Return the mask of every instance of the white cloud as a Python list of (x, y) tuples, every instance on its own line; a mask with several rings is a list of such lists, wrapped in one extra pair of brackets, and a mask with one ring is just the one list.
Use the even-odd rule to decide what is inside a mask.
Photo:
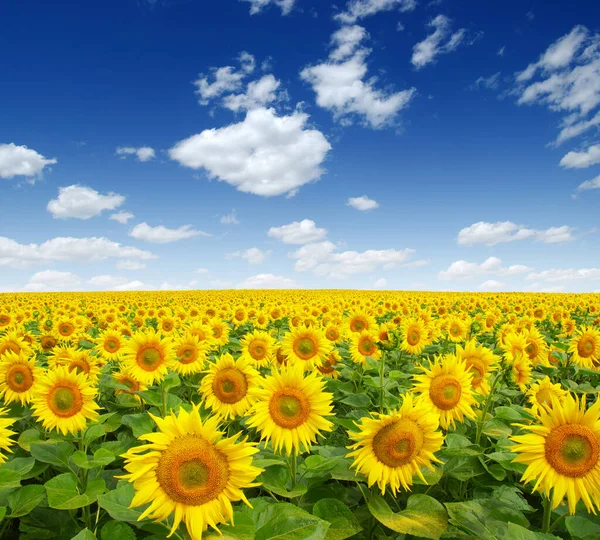
[(132, 213), (124, 211), (121, 211), (110, 215), (109, 219), (114, 220), (120, 223), (121, 224), (127, 224), (128, 221), (134, 217), (136, 217)]
[(480, 264), (473, 263), (463, 260), (459, 260), (452, 263), (447, 270), (439, 272), (438, 277), (441, 280), (471, 279), (480, 277), (486, 275), (491, 275), (507, 276), (521, 274), (532, 270), (532, 268), (522, 265), (513, 265), (506, 267), (502, 266), (502, 261), (496, 257), (490, 257)]
[(134, 280), (114, 287), (114, 290), (119, 291), (141, 290), (144, 289), (149, 290), (151, 288), (142, 282), (138, 280)]
[(94, 287), (106, 290), (108, 289), (112, 289), (118, 286), (122, 286), (130, 281), (126, 278), (109, 275), (99, 275), (93, 277), (89, 279), (88, 284)]
[(474, 83), (470, 88), (475, 90), (480, 88), (493, 89), (497, 89), (499, 85), (499, 81), (501, 73), (502, 72), (498, 72), (488, 77), (480, 76)]
[(74, 218), (86, 220), (101, 214), (105, 210), (113, 210), (122, 205), (125, 200), (124, 196), (111, 192), (104, 195), (89, 187), (77, 185), (72, 185), (65, 187), (60, 187), (58, 198), (50, 201), (47, 205), (47, 210), (52, 214), (55, 219), (61, 219)]
[(237, 289), (287, 289), (296, 287), (294, 280), (280, 276), (278, 276), (271, 274), (257, 274), (257, 275), (249, 277), (241, 283), (237, 285)]
[(237, 94), (231, 94), (224, 97), (223, 102), (224, 107), (235, 112), (252, 109), (265, 106), (273, 102), (284, 99), (288, 96), (285, 92), (276, 93), (282, 84), (271, 74), (263, 76), (261, 79), (248, 83), (245, 93)]
[(271, 254), (271, 250), (265, 251), (255, 247), (243, 251), (239, 251), (227, 254), (226, 258), (230, 259), (239, 258), (245, 259), (251, 264), (261, 264), (265, 260), (267, 256)]
[(379, 207), (377, 201), (370, 199), (368, 196), (364, 195), (359, 197), (352, 197), (347, 200), (347, 205), (361, 211), (366, 211), (375, 209)]
[(140, 162), (144, 162), (152, 160), (155, 156), (155, 151), (150, 147), (118, 147), (116, 150), (116, 154), (122, 156), (124, 158), (128, 155), (135, 155)]
[(10, 179), (16, 176), (23, 176), (31, 178), (40, 174), (46, 166), (57, 163), (57, 159), (48, 159), (34, 150), (30, 149), (26, 146), (18, 146), (13, 143), (7, 144), (0, 144), (0, 178)]
[(479, 286), (480, 291), (481, 290), (488, 291), (493, 290), (497, 290), (502, 288), (506, 285), (505, 284), (496, 280), (488, 280), (484, 282)]
[(30, 277), (29, 282), (24, 288), (25, 291), (37, 292), (60, 291), (69, 291), (77, 289), (81, 283), (81, 279), (76, 275), (70, 272), (66, 272), (51, 270), (47, 270), (38, 272)]
[(124, 260), (120, 261), (116, 264), (116, 268), (122, 270), (130, 270), (132, 271), (146, 269), (146, 264), (138, 261), (132, 260)]
[(505, 51), (506, 47), (504, 46), (503, 46), (497, 51), (497, 55), (502, 57), (503, 56), (504, 56)]
[(337, 14), (334, 18), (345, 24), (353, 24), (358, 20), (375, 14), (382, 11), (390, 11), (397, 8), (400, 12), (406, 12), (414, 10), (417, 4), (416, 0), (350, 0), (347, 4), (345, 11)]
[(560, 160), (560, 165), (566, 168), (585, 168), (600, 163), (600, 144), (589, 146), (585, 151), (579, 152), (570, 151)]
[(287, 244), (304, 244), (316, 242), (326, 237), (328, 231), (323, 228), (317, 228), (315, 222), (311, 220), (305, 219), (300, 222), (296, 221), (284, 226), (270, 228), (267, 233), (269, 237), (277, 239)]
[(168, 243), (199, 236), (209, 237), (211, 235), (202, 231), (191, 229), (192, 225), (185, 225), (175, 229), (170, 229), (161, 225), (153, 227), (144, 222), (135, 226), (129, 233), (130, 237), (158, 244)]
[(240, 223), (238, 219), (237, 218), (236, 210), (234, 208), (231, 212), (231, 213), (221, 216), (220, 221), (221, 224), (232, 224), (236, 225)]
[(595, 116), (588, 120), (583, 120), (572, 122), (573, 118), (569, 118), (563, 122), (564, 126), (558, 136), (554, 144), (558, 145), (569, 139), (576, 137), (597, 126), (600, 126), (600, 111)]
[(110, 258), (131, 259), (140, 259), (145, 260), (155, 258), (152, 253), (132, 247), (125, 246), (102, 237), (81, 238), (65, 237), (59, 237), (51, 239), (41, 244), (21, 244), (11, 239), (4, 237), (0, 237), (0, 265), (6, 265), (20, 267), (52, 261), (95, 262)]
[(197, 88), (196, 93), (200, 96), (199, 103), (206, 106), (211, 100), (221, 96), (226, 93), (232, 92), (240, 89), (243, 79), (255, 70), (255, 61), (254, 56), (244, 51), (239, 55), (240, 69), (238, 70), (232, 66), (226, 66), (218, 68), (211, 68), (213, 82), (209, 82), (209, 76), (202, 75), (193, 83)]
[(379, 278), (381, 279), (376, 280), (373, 286), (374, 286), (375, 289), (384, 289), (386, 286), (387, 288), (388, 283), (387, 279), (383, 278)]
[(451, 20), (447, 17), (443, 15), (439, 15), (428, 23), (429, 27), (435, 30), (425, 38), (426, 39), (414, 45), (411, 62), (418, 70), (435, 61), (436, 57), (442, 54), (446, 54), (455, 51), (464, 41), (467, 35), (466, 30), (463, 28), (451, 34)]
[(565, 242), (574, 240), (572, 234), (575, 230), (569, 226), (551, 227), (545, 230), (540, 230), (530, 229), (507, 221), (494, 223), (486, 222), (478, 222), (468, 227), (461, 229), (458, 234), (457, 243), (463, 246), (483, 245), (492, 246), (497, 244), (528, 239), (533, 239), (548, 244)]
[(578, 186), (576, 192), (577, 193), (584, 191), (598, 189), (600, 189), (600, 175), (598, 176), (592, 180), (585, 181)]
[(278, 7), (281, 9), (282, 15), (287, 15), (291, 12), (295, 2), (295, 0), (240, 0), (251, 4), (250, 9), (250, 14), (254, 15), (260, 13), (266, 6), (273, 5)]
[(563, 269), (554, 268), (537, 273), (530, 273), (526, 278), (530, 280), (542, 280), (548, 282), (572, 281), (589, 280), (600, 280), (600, 268), (587, 268), (577, 269), (573, 268)]
[(346, 125), (352, 122), (352, 116), (357, 115), (362, 119), (364, 124), (376, 128), (380, 128), (394, 121), (399, 111), (408, 106), (417, 91), (413, 88), (396, 92), (388, 92), (375, 88), (377, 77), (366, 78), (368, 68), (365, 60), (371, 51), (360, 44), (368, 35), (361, 26), (344, 26), (332, 35), (331, 42), (333, 48), (326, 62), (304, 68), (300, 77), (311, 85), (317, 96), (316, 101), (319, 106), (332, 112), (335, 119)]

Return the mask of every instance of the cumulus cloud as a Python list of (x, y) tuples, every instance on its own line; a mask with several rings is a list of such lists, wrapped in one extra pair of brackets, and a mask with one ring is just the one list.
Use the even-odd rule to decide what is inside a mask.
[(248, 84), (244, 93), (226, 95), (223, 99), (223, 106), (232, 111), (237, 112), (265, 106), (273, 102), (286, 99), (288, 94), (285, 92), (277, 92), (280, 88), (281, 84), (272, 74), (268, 74), (259, 79)]
[(580, 152), (570, 151), (560, 160), (560, 165), (566, 168), (586, 168), (600, 163), (600, 143), (589, 147), (585, 150)]
[(439, 272), (438, 277), (441, 280), (448, 280), (471, 279), (487, 275), (509, 276), (516, 275), (531, 271), (532, 268), (522, 265), (513, 265), (506, 267), (502, 266), (502, 261), (496, 257), (490, 257), (480, 264), (474, 263), (463, 260), (459, 260), (452, 263), (447, 270)]
[(185, 225), (175, 229), (170, 229), (161, 225), (153, 227), (144, 222), (135, 226), (129, 233), (131, 237), (153, 243), (164, 244), (199, 236), (209, 237), (211, 235), (202, 231), (192, 229), (192, 225)]
[(125, 158), (129, 155), (135, 155), (140, 162), (144, 162), (149, 161), (155, 158), (155, 152), (153, 148), (149, 147), (118, 147), (115, 154)]
[(7, 144), (0, 144), (0, 178), (4, 178), (9, 179), (18, 176), (24, 176), (30, 178), (40, 175), (45, 167), (57, 163), (56, 159), (48, 159), (34, 150), (24, 146), (18, 146), (13, 143)]
[(376, 88), (377, 77), (366, 78), (368, 68), (366, 60), (371, 51), (360, 44), (368, 36), (364, 28), (355, 25), (342, 27), (332, 35), (331, 42), (332, 48), (327, 61), (303, 69), (300, 75), (302, 79), (310, 84), (315, 92), (317, 105), (332, 112), (335, 119), (346, 125), (352, 123), (354, 116), (359, 117), (365, 125), (375, 128), (380, 128), (394, 121), (400, 110), (408, 106), (417, 91), (413, 88), (396, 92), (389, 92)]
[(243, 251), (238, 251), (227, 254), (226, 258), (230, 259), (241, 258), (247, 260), (251, 264), (260, 264), (271, 254), (271, 250), (264, 251), (258, 248), (254, 247)]
[(206, 106), (213, 99), (223, 96), (224, 94), (236, 91), (240, 89), (242, 85), (242, 81), (251, 73), (255, 70), (255, 60), (254, 56), (247, 52), (243, 51), (238, 58), (240, 65), (239, 70), (232, 66), (216, 67), (211, 68), (211, 75), (201, 75), (194, 83), (197, 89), (196, 92), (199, 96), (199, 103)]
[(278, 276), (271, 274), (257, 274), (257, 275), (249, 277), (241, 283), (237, 285), (237, 289), (284, 289), (295, 288), (296, 284), (294, 280), (280, 276)]
[(459, 232), (457, 240), (458, 244), (464, 246), (483, 245), (492, 246), (497, 244), (522, 240), (531, 239), (549, 244), (566, 242), (574, 240), (573, 233), (574, 229), (567, 226), (555, 227), (551, 227), (545, 230), (530, 229), (523, 226), (507, 221), (494, 223), (486, 222), (478, 222), (468, 227), (463, 228)]
[(504, 287), (506, 285), (505, 284), (496, 280), (488, 280), (484, 282), (479, 286), (480, 291), (481, 290), (488, 291), (498, 290)]
[(114, 291), (121, 291), (142, 290), (149, 290), (152, 288), (139, 280), (134, 280), (129, 282), (118, 285), (114, 287)]
[(125, 246), (102, 237), (79, 238), (67, 237), (59, 237), (51, 239), (41, 244), (21, 244), (7, 237), (0, 237), (0, 265), (5, 265), (17, 267), (23, 267), (35, 264), (42, 264), (50, 261), (95, 262), (105, 260), (110, 258), (148, 260), (156, 257), (150, 252), (131, 247)]
[(573, 121), (574, 117), (569, 117), (563, 121), (563, 127), (558, 136), (554, 144), (557, 146), (570, 139), (578, 136), (597, 126), (600, 127), (600, 111), (593, 116), (593, 117), (588, 120)]
[(480, 76), (470, 87), (470, 89), (475, 90), (483, 88), (488, 89), (493, 89), (493, 90), (497, 89), (499, 85), (501, 72), (496, 73), (487, 77)]
[(130, 270), (132, 271), (137, 270), (141, 270), (146, 268), (146, 264), (139, 261), (131, 260), (123, 260), (116, 263), (116, 268), (122, 270)]
[(295, 1), (296, 0), (240, 0), (251, 4), (250, 9), (250, 14), (254, 15), (259, 13), (265, 8), (271, 5), (279, 7), (281, 9), (282, 15), (288, 15), (292, 11)]
[(361, 211), (366, 211), (375, 209), (379, 207), (379, 204), (374, 200), (365, 195), (358, 197), (352, 197), (347, 200), (347, 205)]
[(417, 4), (416, 0), (350, 0), (347, 4), (345, 10), (334, 17), (337, 20), (345, 24), (354, 24), (357, 20), (371, 16), (379, 12), (386, 11), (390, 11), (396, 9), (401, 12), (408, 12), (414, 10)]
[(318, 180), (324, 172), (321, 166), (331, 146), (320, 130), (306, 128), (308, 115), (298, 111), (286, 116), (278, 116), (274, 109), (257, 108), (249, 111), (243, 121), (218, 129), (209, 129), (181, 141), (169, 150), (170, 157), (184, 166), (194, 169), (204, 169), (210, 177), (226, 182), (241, 191), (264, 196), (274, 196), (293, 192), (305, 184)]
[(220, 221), (221, 224), (227, 224), (227, 225), (231, 224), (236, 225), (240, 223), (238, 219), (237, 218), (237, 214), (235, 209), (234, 208), (231, 212), (231, 213), (221, 216)]
[(384, 289), (386, 286), (387, 288), (388, 283), (387, 279), (383, 278), (379, 278), (381, 279), (376, 280), (373, 286), (376, 289)]
[(56, 292), (77, 290), (81, 285), (81, 278), (73, 273), (69, 272), (50, 270), (38, 272), (31, 276), (28, 283), (25, 286), (23, 290), (33, 292)]
[(134, 217), (136, 217), (132, 213), (124, 211), (121, 211), (110, 215), (109, 219), (119, 222), (121, 224), (127, 224), (128, 221)]
[(72, 185), (65, 187), (60, 187), (58, 198), (50, 201), (47, 205), (47, 210), (52, 214), (55, 219), (61, 219), (74, 218), (86, 220), (101, 214), (105, 210), (113, 210), (122, 205), (125, 200), (124, 196), (111, 192), (106, 194), (102, 194), (95, 190), (89, 187), (78, 185)]
[(570, 268), (564, 269), (555, 268), (535, 273), (530, 273), (526, 278), (530, 280), (540, 280), (548, 282), (572, 281), (591, 280), (600, 280), (600, 268), (584, 268), (580, 269)]
[(411, 62), (417, 69), (421, 69), (427, 65), (434, 62), (439, 55), (451, 53), (456, 50), (467, 39), (467, 32), (465, 28), (460, 29), (455, 32), (451, 33), (451, 20), (447, 17), (443, 15), (439, 15), (428, 23), (428, 27), (432, 28), (433, 32), (427, 36), (424, 40), (416, 44), (413, 48), (413, 52)]
[(311, 220), (305, 219), (300, 222), (296, 221), (289, 224), (278, 227), (272, 227), (268, 230), (267, 235), (272, 238), (279, 240), (287, 244), (305, 244), (318, 241), (326, 237), (327, 233), (326, 229), (316, 227), (316, 223)]
[(576, 192), (577, 193), (584, 191), (599, 189), (600, 189), (600, 175), (591, 180), (585, 181), (578, 186)]

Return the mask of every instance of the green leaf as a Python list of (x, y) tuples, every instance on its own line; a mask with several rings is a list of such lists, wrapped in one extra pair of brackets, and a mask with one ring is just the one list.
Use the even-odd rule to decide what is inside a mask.
[(114, 454), (108, 450), (100, 447), (94, 454), (93, 459), (88, 459), (88, 456), (84, 452), (80, 451), (75, 452), (71, 458), (73, 462), (80, 468), (89, 469), (100, 467), (102, 467), (111, 463), (116, 459)]
[(481, 540), (498, 540), (493, 533), (486, 525), (487, 510), (475, 501), (465, 501), (467, 502), (445, 503), (449, 518), (450, 523), (474, 537)]
[(96, 440), (104, 436), (106, 432), (104, 426), (101, 424), (97, 423), (89, 426), (85, 431), (83, 437), (83, 441), (86, 447), (92, 444)]
[(70, 540), (97, 540), (96, 536), (93, 533), (93, 532), (86, 528), (81, 531), (74, 537)]
[(398, 533), (414, 535), (436, 540), (447, 530), (448, 520), (447, 513), (442, 504), (427, 495), (413, 495), (409, 497), (406, 510), (394, 513), (385, 501), (379, 494), (372, 497), (368, 504), (369, 511), (380, 523)]
[(260, 516), (261, 521), (264, 523), (255, 533), (255, 540), (269, 540), (273, 539), (284, 540), (325, 540), (330, 523), (310, 514), (296, 506), (289, 503), (279, 503), (267, 506)]
[(0, 507), (0, 522), (3, 520), (7, 512), (7, 508), (5, 506), (1, 506), (3, 507)]
[(512, 432), (511, 428), (502, 422), (496, 419), (489, 421), (484, 425), (483, 433), (493, 438), (498, 439), (505, 436), (511, 436)]
[(568, 516), (565, 521), (565, 525), (573, 540), (594, 540), (600, 538), (600, 525), (593, 522), (588, 519), (581, 516)]
[(357, 519), (346, 505), (337, 499), (328, 498), (318, 501), (313, 508), (313, 515), (331, 523), (325, 539), (330, 540), (343, 540), (356, 534), (362, 530), (362, 528)]
[(21, 476), (18, 472), (9, 469), (0, 470), (0, 489), (8, 489), (18, 487), (20, 486)]
[(13, 458), (12, 460), (8, 461), (1, 466), (0, 470), (11, 470), (17, 472), (21, 477), (25, 475), (31, 471), (35, 464), (35, 459), (27, 457), (28, 458)]
[(522, 422), (524, 417), (511, 407), (501, 406), (494, 408), (494, 416), (495, 418), (507, 420), (511, 422)]
[(124, 415), (122, 418), (122, 422), (124, 425), (129, 426), (132, 430), (134, 437), (139, 438), (141, 435), (152, 432), (155, 426), (154, 422), (148, 414), (144, 413), (136, 413), (138, 414)]
[(98, 502), (99, 506), (108, 512), (111, 517), (115, 520), (136, 523), (142, 511), (135, 509), (130, 509), (129, 507), (135, 494), (135, 491), (132, 484), (128, 482), (121, 482), (116, 489), (109, 492), (98, 497)]
[(306, 458), (303, 465), (307, 470), (316, 471), (325, 471), (333, 469), (337, 464), (340, 458), (325, 458), (319, 455), (311, 455)]
[(238, 512), (234, 512), (233, 516), (234, 526), (228, 525), (222, 525), (218, 527), (221, 534), (212, 531), (209, 528), (203, 536), (204, 539), (219, 540), (254, 540), (255, 536), (255, 525), (253, 519), (248, 515)]
[(371, 405), (371, 401), (370, 397), (366, 394), (354, 394), (348, 396), (341, 400), (341, 402), (354, 408), (369, 408)]
[(46, 493), (44, 486), (32, 484), (30, 485), (24, 486), (13, 492), (8, 497), (8, 504), (11, 509), (10, 518), (15, 518), (23, 516), (29, 513), (45, 499)]
[(263, 488), (285, 498), (293, 498), (301, 496), (307, 492), (307, 488), (306, 484), (297, 484), (292, 490), (288, 490), (287, 485), (289, 478), (289, 472), (287, 467), (279, 467), (273, 466), (264, 471), (259, 478)]
[(30, 453), (36, 460), (62, 468), (69, 468), (69, 458), (75, 452), (75, 447), (70, 443), (62, 441), (42, 441), (31, 443), (30, 448)]
[[(556, 536), (551, 534), (531, 531), (526, 528), (511, 522), (508, 523), (505, 538), (512, 540), (560, 540), (560, 538)], [(598, 539), (598, 536), (593, 537)]]
[(117, 539), (122, 540), (136, 540), (136, 535), (133, 529), (127, 524), (122, 522), (111, 520), (106, 523), (102, 528), (101, 533), (101, 540), (113, 540)]
[(168, 393), (171, 389), (181, 386), (181, 382), (178, 374), (174, 372), (170, 372), (170, 373), (166, 375), (161, 383), (162, 388)]
[(49, 480), (45, 485), (48, 498), (48, 503), (51, 508), (62, 510), (67, 510), (79, 508), (86, 506), (95, 502), (99, 494), (104, 491), (104, 480), (98, 479), (89, 482), (85, 493), (80, 493), (78, 489), (76, 476), (72, 473), (64, 473)]
[(30, 451), (30, 444), (33, 442), (39, 441), (41, 437), (41, 432), (37, 429), (33, 428), (24, 431), (21, 433), (17, 441), (18, 445), (22, 448), (28, 452)]

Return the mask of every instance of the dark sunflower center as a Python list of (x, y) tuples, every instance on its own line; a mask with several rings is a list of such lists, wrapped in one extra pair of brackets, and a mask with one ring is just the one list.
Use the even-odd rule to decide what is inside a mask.
[(600, 452), (600, 442), (594, 432), (586, 426), (578, 424), (566, 424), (553, 429), (546, 438), (545, 449), (546, 460), (558, 473), (571, 478), (582, 478), (597, 465)]
[(138, 363), (143, 370), (149, 371), (153, 371), (161, 365), (164, 359), (161, 353), (157, 348), (151, 347), (146, 348), (141, 350), (138, 354)]
[(383, 464), (393, 468), (400, 467), (409, 464), (418, 456), (424, 441), (423, 432), (419, 425), (414, 421), (409, 419), (400, 419), (381, 428), (373, 438), (373, 451), (377, 459)]
[(418, 344), (420, 340), (420, 333), (416, 330), (412, 329), (408, 334), (407, 339), (408, 343), (412, 346), (414, 346)]
[(269, 405), (269, 411), (271, 418), (278, 426), (289, 429), (293, 429), (303, 424), (308, 418), (310, 411), (310, 406), (307, 399), (300, 390), (293, 388), (287, 388), (276, 392), (271, 398)]
[(450, 375), (439, 375), (433, 379), (430, 385), (430, 389), (429, 394), (432, 401), (440, 410), (451, 410), (459, 403), (462, 393), (462, 389), (459, 381), (454, 377)]

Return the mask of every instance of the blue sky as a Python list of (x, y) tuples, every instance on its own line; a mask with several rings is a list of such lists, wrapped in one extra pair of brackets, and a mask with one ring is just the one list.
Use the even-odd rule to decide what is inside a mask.
[(107, 0), (100, 5), (68, 1), (58, 6), (35, 0), (1, 5), (3, 62), (0, 97), (0, 291), (17, 291), (273, 287), (462, 290), (600, 291), (599, 211), (600, 197), (600, 25), (600, 5), (592, 0), (566, 2), (504, 1), (351, 0), (335, 4), (313, 0), (223, 0), (217, 3), (188, 0)]

